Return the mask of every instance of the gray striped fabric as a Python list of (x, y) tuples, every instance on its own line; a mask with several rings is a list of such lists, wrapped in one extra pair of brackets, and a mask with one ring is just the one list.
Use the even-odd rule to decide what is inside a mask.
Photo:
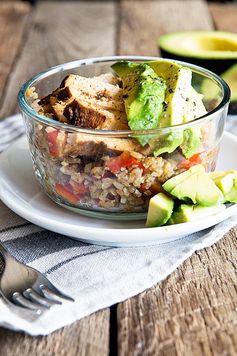
[[(62, 290), (74, 298), (76, 303), (67, 302), (62, 306), (56, 306), (35, 319), (25, 313), (10, 309), (0, 299), (0, 325), (16, 330), (23, 330), (31, 335), (47, 334), (63, 326), (71, 323), (93, 312), (124, 300), (141, 292), (167, 277), (173, 271), (196, 250), (209, 246), (217, 241), (231, 228), (237, 224), (237, 217), (233, 217), (210, 229), (190, 235), (183, 239), (157, 246), (129, 248), (113, 248), (86, 244), (43, 229), (30, 223), (13, 213), (0, 200), (0, 239), (9, 252), (22, 262), (34, 267), (47, 275), (50, 280)], [(4, 132), (0, 139), (0, 148), (4, 149), (19, 136), (23, 133), (24, 129), (19, 114), (0, 122), (0, 133)]]

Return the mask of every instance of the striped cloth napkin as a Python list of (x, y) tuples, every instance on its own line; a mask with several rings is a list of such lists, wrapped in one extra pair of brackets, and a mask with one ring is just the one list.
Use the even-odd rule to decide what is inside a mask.
[[(9, 252), (22, 262), (27, 264), (43, 272), (58, 288), (74, 298), (75, 302), (66, 302), (61, 306), (55, 306), (40, 316), (35, 317), (27, 311), (23, 312), (9, 307), (0, 298), (0, 325), (15, 330), (22, 330), (32, 335), (44, 335), (75, 321), (98, 310), (122, 301), (141, 292), (167, 277), (171, 273), (186, 259), (192, 255), (195, 251), (211, 245), (221, 239), (226, 232), (237, 224), (237, 217), (233, 217), (213, 227), (173, 242), (155, 246), (128, 248), (119, 248), (99, 246), (86, 244), (40, 228), (21, 218), (11, 211), (0, 201), (0, 239)], [(0, 122), (0, 150), (4, 149), (19, 136), (23, 133), (24, 129), (19, 114)]]

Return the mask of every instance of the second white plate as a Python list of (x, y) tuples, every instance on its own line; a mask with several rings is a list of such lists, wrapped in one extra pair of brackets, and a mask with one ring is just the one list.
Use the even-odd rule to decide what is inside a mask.
[[(25, 138), (21, 138), (0, 156), (0, 197), (7, 206), (19, 215), (33, 223), (45, 228), (76, 239), (91, 243), (112, 246), (135, 246), (161, 244), (175, 240), (194, 232), (199, 231), (214, 225), (237, 213), (237, 204), (228, 207), (225, 211), (198, 221), (199, 222), (191, 222), (175, 225), (152, 228), (144, 228), (144, 221), (114, 221), (94, 219), (71, 212), (59, 206), (48, 198), (42, 191), (34, 175), (28, 145)], [(237, 161), (234, 152), (237, 152), (237, 138), (229, 133), (225, 133), (222, 141), (218, 163), (217, 170), (237, 169)]]

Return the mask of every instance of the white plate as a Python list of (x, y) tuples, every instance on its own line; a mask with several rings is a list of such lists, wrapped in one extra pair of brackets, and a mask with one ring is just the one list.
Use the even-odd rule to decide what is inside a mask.
[[(225, 211), (198, 221), (168, 226), (152, 228), (144, 228), (144, 221), (109, 221), (86, 217), (69, 211), (59, 206), (48, 198), (42, 191), (34, 176), (28, 145), (25, 138), (21, 138), (0, 156), (0, 197), (7, 206), (19, 215), (35, 224), (45, 228), (86, 242), (110, 246), (132, 246), (158, 244), (172, 241), (194, 232), (207, 228), (216, 224), (237, 213), (237, 204), (228, 207)], [(236, 158), (237, 146), (237, 138), (231, 134), (225, 132), (220, 151), (217, 170), (237, 169), (237, 162)]]

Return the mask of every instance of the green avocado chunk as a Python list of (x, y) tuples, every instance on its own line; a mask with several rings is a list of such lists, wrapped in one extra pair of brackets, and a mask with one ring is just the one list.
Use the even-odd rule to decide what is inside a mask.
[(169, 224), (176, 224), (180, 223), (198, 221), (203, 218), (206, 218), (207, 216), (214, 215), (222, 211), (226, 208), (224, 204), (220, 204), (212, 206), (191, 205), (185, 204), (181, 204), (175, 212), (174, 211), (168, 223)]
[(173, 211), (174, 203), (173, 199), (169, 197), (163, 193), (158, 193), (150, 199), (147, 217), (146, 226), (147, 227), (154, 227), (163, 225), (169, 220), (171, 216)]
[(183, 135), (183, 140), (180, 145), (180, 147), (185, 158), (189, 158), (195, 154), (198, 150), (201, 145), (201, 134), (199, 129), (197, 128), (190, 128), (192, 127), (189, 128), (184, 130)]
[[(184, 123), (194, 120), (206, 114), (207, 112), (203, 103), (202, 99), (204, 95), (197, 93), (195, 89), (191, 87), (187, 99), (187, 104), (185, 108), (183, 120)], [(183, 142), (180, 146), (183, 154), (186, 158), (190, 158), (193, 154), (197, 153), (199, 148), (201, 145), (201, 132), (199, 127), (191, 127), (184, 130), (184, 138)]]
[[(163, 104), (165, 97), (166, 86), (165, 81), (158, 76), (150, 66), (144, 63), (142, 64), (138, 64), (127, 61), (120, 61), (112, 65), (113, 70), (121, 77), (123, 84), (123, 94), (128, 122), (130, 129), (135, 130), (144, 130), (153, 129), (158, 127), (163, 109)], [(149, 141), (149, 137), (145, 136), (139, 139), (139, 141), (143, 146)]]
[(188, 170), (168, 180), (164, 183), (162, 187), (168, 192), (175, 197), (181, 200), (187, 201), (191, 201), (195, 204), (199, 204), (205, 206), (209, 206), (221, 203), (225, 200), (222, 193), (209, 176), (205, 171), (203, 165), (197, 165), (192, 167)]
[(237, 171), (235, 170), (227, 170), (229, 171), (221, 172), (213, 172), (209, 173), (210, 178), (212, 179), (217, 186), (222, 192), (224, 196), (224, 201), (227, 202), (237, 203)]
[(213, 172), (209, 173), (210, 178), (211, 178), (221, 191), (225, 194), (229, 193), (232, 188), (234, 184), (234, 180), (237, 179), (237, 171), (233, 170), (228, 170), (230, 171), (217, 172)]
[[(147, 62), (160, 77), (166, 80), (167, 86), (165, 99), (164, 111), (161, 117), (160, 123), (160, 127), (176, 125), (179, 124), (194, 120), (202, 116), (207, 112), (202, 101), (203, 96), (197, 92), (191, 85), (191, 80), (192, 74), (190, 68), (185, 68), (178, 64), (177, 63), (165, 60), (160, 60), (156, 61)], [(201, 134), (199, 128), (189, 128), (191, 129), (184, 130), (183, 139), (181, 139), (181, 133), (177, 134), (168, 134), (165, 140), (157, 143), (158, 148), (153, 152), (157, 156), (165, 152), (169, 153), (173, 152), (176, 148), (180, 146), (182, 152), (187, 159), (197, 152), (201, 144)]]
[(174, 62), (169, 61), (165, 60), (161, 60), (157, 61), (151, 61), (146, 63), (154, 70), (157, 75), (165, 80), (167, 85), (165, 96), (164, 105), (164, 110), (161, 117), (159, 126), (164, 127), (176, 125), (183, 123), (183, 119), (185, 111), (187, 104), (186, 100), (191, 89), (191, 83), (192, 73), (190, 69), (182, 66)]
[(186, 99), (187, 103), (185, 107), (184, 113), (183, 120), (184, 123), (195, 120), (196, 119), (206, 114), (208, 112), (207, 111), (203, 103), (203, 95), (199, 93), (192, 87), (191, 87), (188, 94)]
[(183, 143), (183, 134), (182, 130), (174, 130), (174, 131), (167, 134), (163, 136), (164, 137), (159, 136), (159, 139), (150, 140), (149, 143), (150, 147), (152, 147), (154, 156), (158, 156), (164, 153), (170, 153), (172, 152)]
[(202, 173), (205, 172), (205, 168), (201, 165), (199, 164), (191, 167), (190, 169), (183, 172), (169, 179), (164, 183), (162, 187), (169, 193), (179, 184), (184, 181), (188, 178), (194, 174), (198, 173)]
[(237, 203), (237, 182), (236, 180), (231, 190), (226, 194), (225, 194), (224, 198), (225, 196), (225, 202), (236, 203)]

